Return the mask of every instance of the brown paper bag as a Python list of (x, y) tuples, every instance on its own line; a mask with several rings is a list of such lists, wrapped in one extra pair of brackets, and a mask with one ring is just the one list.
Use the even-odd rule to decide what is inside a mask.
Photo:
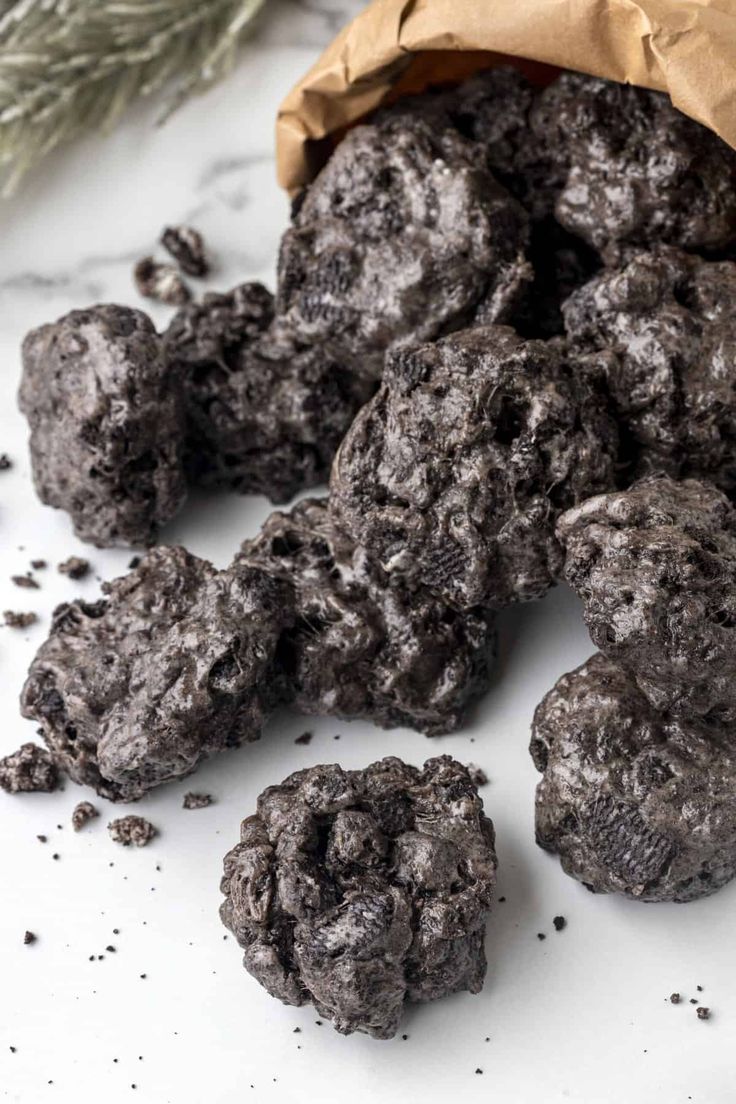
[(561, 67), (668, 92), (676, 107), (707, 126), (736, 148), (736, 0), (376, 0), (343, 30), (283, 102), (277, 119), (277, 162), (280, 183), (293, 195), (313, 178), (344, 128), (381, 104), (409, 91), (419, 91), (431, 84), (458, 81), (481, 68), (512, 62), (543, 84)]

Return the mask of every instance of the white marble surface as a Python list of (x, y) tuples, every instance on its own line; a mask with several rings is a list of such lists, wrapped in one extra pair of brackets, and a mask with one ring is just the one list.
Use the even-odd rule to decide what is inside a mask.
[[(733, 1034), (736, 1017), (733, 936), (736, 886), (698, 904), (668, 908), (594, 897), (570, 880), (533, 844), (533, 770), (526, 749), (533, 706), (558, 676), (592, 651), (574, 599), (562, 589), (540, 604), (503, 615), (498, 679), (467, 731), (431, 744), (416, 734), (280, 716), (261, 742), (207, 764), (195, 781), (156, 792), (140, 806), (162, 832), (146, 851), (129, 853), (113, 846), (104, 829), (114, 809), (100, 800), (101, 818), (75, 836), (68, 817), (81, 792), (71, 783), (58, 795), (0, 799), (0, 1100), (23, 1103), (238, 1104), (242, 1101), (440, 1104), (449, 1098), (507, 1104), (732, 1101)], [(356, 767), (390, 752), (418, 762), (440, 750), (482, 764), (492, 779), (483, 796), (498, 829), (502, 896), (488, 930), (489, 979), (480, 997), (461, 996), (407, 1012), (404, 1039), (381, 1044), (363, 1037), (340, 1038), (308, 1009), (284, 1008), (247, 977), (217, 918), (219, 865), (261, 788), (299, 767), (325, 760)], [(25, 634), (0, 628), (1, 754), (34, 734), (17, 713), (17, 694), (29, 660), (44, 636), (53, 605), (77, 592), (96, 594), (96, 580), (74, 585), (50, 568), (39, 574), (40, 592), (18, 591), (8, 579), (41, 555), (53, 564), (73, 552), (85, 554), (63, 515), (40, 506), (31, 492), (23, 423), (14, 406), (21, 336), (29, 327), (94, 300), (111, 299), (139, 305), (130, 278), (131, 262), (152, 248), (164, 223), (190, 220), (204, 232), (218, 261), (210, 285), (222, 289), (246, 277), (272, 281), (277, 244), (288, 206), (274, 183), (272, 130), (277, 102), (357, 4), (271, 0), (252, 45), (228, 82), (183, 109), (164, 129), (152, 129), (153, 105), (140, 106), (109, 139), (92, 138), (56, 155), (0, 211), (0, 450), (12, 454), (14, 470), (0, 474), (0, 608), (35, 608), (42, 621)], [(165, 535), (222, 564), (268, 512), (266, 501), (223, 495), (193, 500)], [(110, 578), (125, 567), (128, 553), (88, 551), (98, 576)], [(182, 812), (181, 794), (191, 787), (214, 793), (218, 803), (200, 812)], [(713, 1021), (701, 1024), (689, 1002), (674, 1008), (664, 1000), (675, 989), (713, 1007)], [(292, 740), (307, 727), (315, 734), (310, 747), (296, 747)], [(565, 914), (568, 928), (556, 935), (551, 917)], [(27, 927), (39, 935), (35, 946), (21, 944)]]

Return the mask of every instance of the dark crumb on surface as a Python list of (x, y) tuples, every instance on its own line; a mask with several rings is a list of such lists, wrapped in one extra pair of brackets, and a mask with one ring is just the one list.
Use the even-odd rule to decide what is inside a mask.
[(483, 1070), (480, 1068), (476, 1068), (475, 1070), (475, 1074), (477, 1075), (481, 1075), (483, 1074)]
[(114, 935), (118, 935), (120, 932), (121, 931), (117, 928), (113, 928), (115, 929), (112, 929)]
[(205, 277), (209, 271), (209, 266), (205, 251), (204, 242), (201, 234), (191, 227), (180, 225), (181, 226), (166, 227), (161, 236), (161, 244), (169, 252), (183, 272), (194, 277)]
[(71, 556), (64, 561), (58, 564), (58, 572), (74, 580), (79, 580), (87, 576), (90, 571), (90, 565), (89, 561), (83, 558), (75, 556)]
[(125, 846), (134, 845), (138, 847), (146, 846), (153, 839), (157, 832), (154, 826), (143, 817), (130, 815), (125, 817), (114, 820), (108, 824), (108, 830), (112, 840)]
[(23, 612), (6, 610), (3, 615), (5, 626), (16, 629), (23, 629), (29, 627), (38, 621), (38, 615), (34, 612)]
[(701, 1020), (706, 1020), (710, 1018), (710, 1009), (707, 1007), (699, 1006), (696, 1010), (697, 1017)]
[(298, 745), (307, 745), (311, 743), (313, 736), (312, 732), (306, 731), (295, 739), (294, 743)]
[(29, 945), (35, 943), (37, 938), (33, 932), (26, 930), (24, 934), (23, 941), (24, 945)]
[(16, 1049), (18, 1049), (14, 1046), (10, 1045), (9, 1048), (10, 1052), (12, 1053), (16, 1053)]
[(98, 811), (94, 805), (86, 800), (77, 804), (73, 810), (71, 819), (74, 830), (79, 831), (91, 820), (95, 818), (99, 815)]
[(293, 1029), (293, 1033), (301, 1033), (301, 1028), (297, 1026)]
[(321, 1026), (323, 1025), (323, 1021), (319, 1020), (315, 1021), (315, 1023), (317, 1026)]
[(23, 792), (52, 792), (58, 788), (59, 780), (57, 769), (49, 753), (39, 745), (29, 742), (22, 745), (18, 751), (0, 760), (0, 788), (11, 794)]
[(140, 977), (140, 979), (145, 979), (147, 978), (147, 974), (145, 973), (143, 973), (139, 975)]
[(671, 994), (669, 999), (670, 1003), (675, 1004), (679, 1004), (681, 1001), (681, 997), (679, 992), (675, 992)]
[(697, 985), (696, 988), (696, 989), (698, 992), (702, 992), (703, 991), (703, 987), (701, 985)]
[(545, 933), (537, 933), (537, 937), (539, 941), (543, 941), (547, 938), (546, 937)]
[(566, 926), (567, 921), (565, 917), (561, 916), (555, 916), (553, 919), (553, 923), (555, 931), (559, 932), (563, 930)]
[(15, 575), (11, 577), (11, 581), (17, 586), (21, 588), (32, 589), (39, 589), (39, 583), (29, 575)]
[(472, 782), (476, 786), (483, 786), (488, 784), (489, 779), (485, 771), (480, 767), (474, 764), (468, 764), (468, 768)]
[(40, 834), (36, 837), (39, 842), (44, 843), (48, 842), (47, 841), (47, 836), (42, 834)]
[(189, 792), (185, 794), (183, 801), (183, 808), (189, 810), (200, 809), (208, 806), (213, 803), (213, 797), (209, 794), (202, 794), (193, 792)]
[(505, 903), (506, 901), (506, 897), (504, 896), (502, 896), (498, 898), (498, 902), (501, 903)]
[(46, 560), (42, 559), (35, 559), (31, 561), (31, 567), (35, 570), (42, 570), (47, 568), (48, 564)]
[(141, 560), (141, 556), (136, 555), (132, 557), (128, 564), (128, 570), (134, 570), (140, 566)]
[(114, 945), (107, 945), (105, 949), (108, 953), (115, 953), (116, 949)]
[(691, 997), (689, 1003), (693, 1005), (696, 1005), (697, 1003), (697, 999)]
[(134, 267), (133, 276), (135, 285), (140, 295), (174, 306), (181, 306), (192, 300), (191, 292), (174, 265), (155, 261), (153, 257), (148, 256), (139, 261)]
[(55, 853), (51, 856), (53, 860), (57, 861), (60, 859), (60, 855), (59, 853)]
[(0, 471), (4, 471), (9, 469), (13, 466), (10, 458), (4, 453), (0, 455)]
[(336, 734), (333, 738), (334, 740), (338, 740), (340, 739), (340, 735), (338, 734)]

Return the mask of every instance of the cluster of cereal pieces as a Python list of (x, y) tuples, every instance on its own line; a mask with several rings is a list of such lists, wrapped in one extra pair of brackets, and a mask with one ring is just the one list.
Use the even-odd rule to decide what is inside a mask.
[[(23, 690), (23, 712), (39, 722), (57, 763), (113, 800), (127, 800), (191, 771), (205, 755), (256, 738), (277, 705), (441, 733), (458, 726), (469, 702), (487, 686), (495, 609), (542, 595), (566, 571), (575, 585), (573, 520), (597, 503), (645, 494), (654, 517), (670, 493), (676, 530), (682, 484), (657, 482), (617, 492), (650, 471), (733, 487), (733, 315), (736, 269), (726, 257), (736, 235), (736, 154), (658, 94), (567, 73), (540, 92), (511, 70), (494, 70), (454, 90), (406, 100), (350, 131), (296, 207), (280, 251), (277, 296), (250, 284), (184, 307), (161, 338), (143, 314), (114, 306), (75, 313), (28, 336), (21, 401), (31, 424), (35, 481), (43, 500), (70, 510), (80, 535), (97, 543), (149, 543), (180, 505), (190, 481), (264, 492), (279, 502), (324, 477), (336, 448), (329, 496), (274, 515), (223, 572), (174, 547), (153, 550), (99, 602), (62, 605)], [(226, 863), (224, 918), (244, 947), (247, 968), (272, 992), (292, 1004), (310, 1000), (342, 1030), (392, 1035), (403, 1002), (481, 986), (481, 931), (493, 881), (492, 831), (465, 768), (441, 758), (419, 772), (392, 759), (358, 773), (314, 767), (265, 792)], [(645, 670), (667, 705), (641, 683), (641, 663), (605, 653), (559, 684), (538, 710), (533, 747), (539, 769), (538, 835), (585, 884), (651, 899), (688, 899), (715, 888), (730, 876), (729, 754), (721, 715), (704, 708), (705, 686), (682, 683), (700, 638), (682, 631), (680, 654), (652, 646)], [(651, 578), (636, 570), (622, 607), (635, 609)], [(714, 637), (730, 628), (725, 604), (713, 611)], [(703, 615), (706, 587), (688, 607), (693, 625)], [(720, 686), (727, 692), (728, 638), (724, 639)]]

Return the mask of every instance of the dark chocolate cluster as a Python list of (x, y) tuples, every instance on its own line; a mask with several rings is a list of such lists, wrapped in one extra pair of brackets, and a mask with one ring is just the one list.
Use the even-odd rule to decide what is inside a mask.
[(511, 602), (541, 597), (559, 575), (563, 556), (553, 528), (560, 511), (614, 484), (617, 449), (617, 429), (607, 410), (601, 388), (601, 357), (581, 355), (557, 341), (523, 340), (508, 327), (474, 327), (431, 344), (401, 346), (388, 355), (382, 388), (354, 422), (336, 457), (330, 488), (332, 509), (340, 525), (375, 558), (389, 575), (404, 577), (429, 589), (461, 610), (480, 605), (499, 608)]
[(100, 794), (114, 801), (133, 801), (154, 786), (189, 774), (204, 757), (260, 736), (263, 722), (282, 695), (275, 656), (281, 633), (292, 614), (288, 585), (251, 566), (238, 565), (221, 572), (180, 548), (161, 547), (148, 553), (130, 574), (102, 587), (106, 597), (92, 604), (80, 599), (56, 608), (50, 635), (34, 659), (22, 696), (22, 713), (38, 722), (55, 761), (77, 782), (93, 786)]
[(405, 1001), (427, 1002), (458, 991), (480, 992), (485, 975), (484, 933), (495, 883), (494, 830), (467, 769), (448, 756), (428, 760), (421, 770), (390, 757), (361, 770), (345, 771), (337, 765), (316, 766), (290, 775), (281, 785), (269, 787), (258, 797), (256, 814), (242, 821), (240, 843), (225, 856), (221, 917), (243, 948), (245, 968), (274, 996), (289, 1005), (310, 1003), (343, 1034), (360, 1031), (381, 1039), (396, 1034)]

